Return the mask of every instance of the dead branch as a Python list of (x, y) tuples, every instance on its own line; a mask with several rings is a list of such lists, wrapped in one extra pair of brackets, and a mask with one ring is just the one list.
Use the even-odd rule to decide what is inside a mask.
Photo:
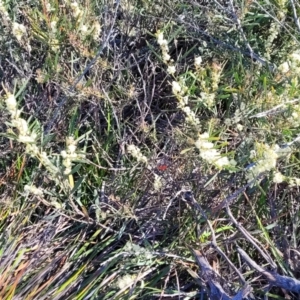
[(230, 297), (224, 290), (220, 283), (217, 281), (220, 276), (214, 271), (207, 260), (198, 250), (193, 250), (192, 248), (192, 252), (198, 264), (201, 268), (202, 276), (202, 278), (205, 278), (209, 287), (210, 293), (210, 299), (215, 300), (221, 300), (219, 299), (228, 300), (241, 300), (245, 298), (250, 293), (252, 289), (249, 285), (245, 284), (242, 290), (237, 293), (234, 297)]
[(280, 275), (274, 272), (268, 271), (261, 267), (257, 264), (249, 257), (245, 251), (240, 248), (236, 248), (238, 252), (241, 256), (247, 263), (250, 266), (258, 272), (268, 280), (271, 285), (282, 288), (288, 291), (299, 293), (300, 293), (300, 281), (296, 279), (289, 277)]

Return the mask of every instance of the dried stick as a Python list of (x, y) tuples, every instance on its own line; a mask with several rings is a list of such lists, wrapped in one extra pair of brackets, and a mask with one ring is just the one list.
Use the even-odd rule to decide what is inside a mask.
[(248, 188), (248, 187), (253, 185), (256, 181), (260, 180), (265, 173), (260, 173), (260, 174), (253, 179), (253, 180), (249, 182), (245, 185), (236, 191), (231, 195), (225, 198), (220, 204), (215, 207), (212, 208), (212, 213), (215, 214), (225, 207), (232, 204), (233, 200), (234, 200)]
[(210, 221), (207, 217), (200, 205), (196, 202), (195, 198), (193, 196), (189, 198), (198, 211), (200, 211), (200, 212), (205, 219), (208, 225), (211, 232), (212, 237), (212, 241), (211, 243), (212, 245), (217, 251), (227, 262), (230, 266), (238, 275), (242, 284), (245, 284), (246, 282), (244, 277), (243, 276), (231, 261), (218, 245), (217, 242), (216, 238), (215, 233), (212, 226)]
[(274, 262), (268, 253), (266, 253), (262, 250), (263, 246), (261, 244), (260, 246), (258, 245), (259, 241), (252, 237), (250, 233), (248, 233), (246, 229), (240, 224), (237, 221), (233, 216), (229, 207), (228, 205), (226, 208), (227, 213), (231, 220), (235, 225), (238, 229), (243, 235), (259, 252), (271, 266), (274, 269), (278, 268), (277, 267), (276, 263)]
[(222, 299), (227, 300), (231, 300), (231, 297), (226, 294), (222, 287), (216, 280), (219, 276), (216, 273), (211, 267), (207, 260), (204, 256), (202, 256), (200, 252), (196, 250), (192, 250), (192, 251), (199, 266), (201, 267), (202, 277), (205, 278), (209, 286), (210, 290), (210, 296), (212, 300), (217, 300)]
[(210, 289), (210, 299), (215, 300), (241, 300), (245, 298), (251, 291), (251, 287), (247, 284), (246, 283), (242, 290), (237, 293), (233, 298), (229, 296), (228, 295), (224, 290), (220, 284), (216, 281), (219, 276), (216, 273), (212, 268), (205, 257), (198, 251), (192, 249), (192, 252), (198, 264), (201, 268), (202, 273), (202, 277), (206, 279)]
[(233, 18), (234, 18), (240, 32), (249, 51), (251, 57), (253, 60), (253, 54), (254, 52), (248, 41), (243, 29), (240, 19), (238, 18), (234, 8), (234, 5), (232, 0), (229, 1), (231, 7), (232, 13)]
[(283, 103), (276, 106), (271, 109), (264, 112), (258, 113), (249, 117), (249, 119), (252, 118), (257, 118), (264, 117), (269, 115), (273, 115), (277, 114), (282, 113), (285, 111), (286, 111), (287, 104), (291, 104), (300, 101), (299, 97), (298, 99), (289, 100), (289, 101)]
[(295, 23), (300, 33), (300, 27), (299, 16), (298, 18), (296, 10), (294, 0), (290, 0), (291, 5), (293, 10), (294, 18)]
[(271, 285), (282, 288), (288, 291), (299, 293), (300, 293), (300, 281), (296, 279), (289, 277), (280, 275), (274, 272), (268, 271), (261, 267), (257, 264), (249, 257), (245, 251), (238, 247), (237, 251), (246, 262), (247, 264), (257, 271), (268, 280)]

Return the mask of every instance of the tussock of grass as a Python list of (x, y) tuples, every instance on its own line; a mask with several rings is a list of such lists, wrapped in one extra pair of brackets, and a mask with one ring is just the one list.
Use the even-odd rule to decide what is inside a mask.
[(298, 18), (300, 7), (296, 1), (246, 1), (242, 3), (215, 1), (103, 1), (17, 1), (0, 1), (0, 75), (1, 81), (0, 134), (0, 299), (194, 299), (271, 299), (299, 299), (298, 231), (299, 219), (298, 191), (300, 182), (298, 145), (299, 125), (299, 73), (300, 63)]

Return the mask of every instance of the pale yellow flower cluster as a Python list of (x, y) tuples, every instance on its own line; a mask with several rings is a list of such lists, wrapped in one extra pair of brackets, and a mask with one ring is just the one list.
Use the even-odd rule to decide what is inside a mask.
[(56, 10), (55, 9), (51, 4), (52, 3), (50, 3), (46, 1), (45, 2), (45, 7), (47, 12), (49, 13)]
[(191, 109), (188, 105), (188, 96), (185, 95), (185, 91), (188, 89), (181, 83), (173, 80), (172, 85), (172, 91), (173, 93), (176, 97), (178, 101), (178, 107), (184, 112), (186, 116), (185, 120), (187, 123), (196, 127), (199, 127), (200, 123), (199, 119), (196, 115)]
[[(185, 96), (185, 92), (187, 91), (187, 87), (181, 82), (178, 82), (174, 80), (172, 83), (172, 91), (173, 93), (176, 97), (179, 103), (178, 107), (185, 113), (186, 117), (185, 119), (187, 123), (194, 126), (198, 126), (200, 123), (199, 119), (197, 118), (195, 113), (192, 111), (188, 105), (188, 96)], [(168, 44), (167, 40), (164, 39), (163, 33), (159, 31), (156, 35), (158, 44), (159, 44), (162, 52), (162, 58), (164, 63), (167, 64), (167, 71), (170, 75), (174, 75), (176, 71), (176, 67), (172, 64), (172, 60), (170, 58)], [(198, 58), (197, 62), (201, 64), (201, 57), (200, 60)]]
[(92, 25), (92, 27), (91, 25), (93, 35), (93, 39), (97, 41), (98, 40), (100, 39), (100, 35), (102, 30), (101, 26), (99, 22), (95, 20)]
[[(11, 118), (11, 125), (17, 129), (16, 140), (26, 145), (26, 152), (33, 157), (36, 157), (47, 170), (53, 175), (55, 180), (57, 179), (56, 175), (60, 173), (60, 168), (53, 163), (49, 158), (46, 152), (39, 149), (36, 143), (37, 137), (37, 133), (30, 129), (28, 122), (24, 119), (20, 117), (22, 111), (17, 109), (17, 102), (14, 95), (9, 93), (5, 100), (7, 109), (10, 114)], [(73, 137), (68, 137), (66, 143), (67, 146), (65, 150), (61, 152), (61, 157), (63, 158), (62, 163), (64, 167), (64, 174), (66, 175), (71, 172), (72, 162), (84, 158), (84, 155), (76, 153), (77, 143)]]
[(285, 181), (286, 177), (281, 173), (280, 172), (276, 172), (273, 176), (273, 182), (276, 183), (283, 183), (281, 182)]
[(201, 92), (200, 94), (200, 98), (198, 100), (202, 103), (206, 105), (208, 107), (213, 107), (215, 103), (215, 93), (213, 93)]
[[(46, 152), (44, 151), (39, 151), (35, 144), (34, 146), (35, 146), (36, 151), (37, 150), (40, 152), (36, 155), (42, 164), (51, 174), (52, 175), (56, 176), (59, 172), (59, 168), (56, 166), (54, 164), (49, 158)], [(33, 157), (33, 154), (32, 155)]]
[(98, 40), (101, 32), (101, 26), (98, 21), (94, 20), (91, 24), (91, 22), (87, 20), (86, 16), (84, 16), (84, 8), (79, 5), (76, 1), (74, 1), (70, 3), (70, 7), (72, 12), (72, 14), (77, 20), (77, 24), (79, 25), (78, 30), (78, 31), (84, 39), (87, 35), (92, 34), (94, 40)]
[(182, 87), (181, 86), (177, 81), (173, 81), (172, 84), (172, 91), (175, 96), (176, 96), (180, 95), (182, 91)]
[(215, 92), (218, 88), (220, 81), (221, 76), (223, 68), (222, 66), (214, 62), (211, 68), (211, 88), (212, 92)]
[(286, 9), (286, 8), (288, 4), (288, 0), (277, 0), (277, 3), (281, 9)]
[(292, 106), (292, 110), (293, 110), (290, 117), (286, 120), (290, 122), (293, 127), (299, 127), (300, 125), (300, 106), (299, 104), (295, 104)]
[(163, 185), (162, 177), (154, 173), (154, 178), (153, 187), (156, 192), (160, 191)]
[(293, 187), (294, 186), (300, 186), (300, 178), (292, 177), (286, 177), (286, 181), (288, 182), (289, 186)]
[(210, 81), (209, 85), (207, 85), (206, 76), (207, 78), (207, 73), (206, 69), (202, 65), (202, 59), (199, 55), (199, 57), (195, 57), (194, 61), (194, 65), (196, 69), (196, 73), (195, 76), (197, 76), (200, 81), (200, 85), (202, 89), (202, 92), (200, 93), (200, 97), (197, 98), (198, 101), (202, 103), (206, 106), (210, 108), (214, 106), (215, 104), (216, 92), (219, 86), (221, 76), (222, 72), (222, 66), (216, 63), (213, 63), (211, 67), (209, 69), (210, 77)]
[(289, 72), (290, 69), (289, 64), (288, 62), (286, 62), (282, 63), (281, 65), (279, 65), (278, 69), (281, 73), (285, 74), (285, 73)]
[(57, 31), (57, 19), (56, 21), (55, 19), (50, 22), (50, 27), (52, 31), (53, 34), (54, 32), (54, 35)]
[(171, 58), (169, 54), (168, 42), (164, 38), (163, 33), (159, 31), (156, 35), (158, 44), (159, 44), (162, 52), (162, 57), (164, 64), (165, 62), (167, 65)]
[(265, 58), (269, 60), (271, 59), (271, 54), (273, 51), (274, 44), (273, 44), (275, 40), (279, 34), (280, 30), (282, 25), (279, 23), (274, 21), (274, 22), (271, 23), (270, 28), (268, 33), (268, 37), (265, 44)]
[(142, 154), (140, 149), (136, 146), (132, 144), (131, 144), (127, 146), (127, 149), (128, 153), (129, 153), (139, 162), (147, 164), (148, 162), (147, 156), (146, 158), (143, 154)]
[(16, 22), (15, 21), (12, 25), (12, 33), (20, 43), (21, 41), (23, 37), (23, 36), (27, 34), (26, 27), (22, 24), (20, 24)]
[[(57, 31), (58, 31), (57, 26), (57, 18), (55, 15), (50, 23), (50, 29), (51, 31), (49, 33), (49, 43), (52, 50), (56, 52), (57, 51), (60, 49), (59, 41), (56, 37)], [(49, 9), (51, 10), (50, 7)]]
[(280, 172), (276, 172), (273, 176), (273, 182), (278, 184), (283, 182), (287, 182), (288, 183), (290, 187), (299, 186), (300, 186), (300, 178), (295, 177), (285, 176)]
[(199, 150), (201, 158), (210, 163), (215, 165), (216, 166), (220, 169), (221, 169), (227, 166), (235, 166), (236, 162), (233, 160), (229, 161), (227, 157), (225, 156), (221, 156), (220, 152), (216, 149), (215, 150), (214, 145), (213, 143), (209, 141), (209, 135), (206, 131), (206, 133), (200, 134), (198, 138), (195, 142), (195, 147)]
[(11, 125), (16, 128), (18, 132), (17, 136), (17, 140), (20, 142), (25, 143), (35, 143), (35, 140), (37, 135), (29, 130), (28, 125), (26, 120), (20, 117), (22, 111), (17, 108), (17, 102), (15, 96), (12, 94), (8, 94), (5, 101), (6, 102), (6, 106), (11, 116)]
[(72, 13), (75, 18), (80, 18), (82, 17), (84, 12), (83, 11), (83, 10), (76, 1), (72, 1), (74, 2), (70, 3), (70, 8), (71, 6)]
[(195, 56), (194, 63), (196, 69), (200, 68), (202, 63), (202, 57), (200, 56), (196, 57)]
[(174, 75), (176, 73), (176, 69), (175, 66), (171, 65), (169, 67), (168, 65), (167, 71), (170, 75)]
[(9, 15), (5, 6), (2, 0), (0, 0), (0, 13), (5, 19), (9, 19)]
[(300, 50), (297, 50), (295, 51), (289, 55), (287, 61), (283, 62), (280, 66), (279, 64), (278, 70), (282, 73), (292, 72), (293, 73), (297, 76), (299, 76), (300, 72)]
[(28, 193), (30, 193), (37, 196), (43, 196), (44, 193), (42, 189), (40, 188), (35, 187), (37, 186), (31, 185), (25, 185), (24, 187), (24, 191)]
[[(200, 134), (194, 146), (200, 151), (200, 157), (210, 163), (221, 169), (227, 166), (233, 166), (237, 163), (233, 160), (229, 161), (227, 157), (221, 155), (220, 152), (215, 149), (213, 143), (208, 141), (209, 137), (208, 133)], [(183, 81), (172, 80), (172, 91), (178, 102), (178, 107), (184, 112), (186, 123), (195, 127), (199, 132), (200, 126), (200, 121), (193, 110), (192, 110), (188, 104), (189, 100), (189, 96), (187, 94), (188, 89), (185, 85)], [(211, 86), (209, 90), (204, 86), (205, 80), (200, 81), (204, 84), (200, 86), (206, 91), (201, 92), (199, 100), (209, 107), (213, 106), (215, 103), (215, 91), (217, 90), (219, 83), (222, 69), (218, 64), (213, 64), (211, 71)], [(171, 64), (171, 60), (169, 54), (168, 42), (164, 38), (162, 32), (158, 32), (156, 36), (162, 52), (162, 61), (168, 66), (167, 71), (170, 75), (174, 75), (177, 69)], [(195, 57), (194, 64), (197, 72), (200, 74), (206, 70), (202, 66), (202, 58), (199, 56)], [(158, 189), (160, 185), (159, 178), (156, 178), (157, 183), (155, 185)]]
[(45, 152), (39, 150), (36, 144), (37, 135), (35, 131), (30, 130), (28, 124), (26, 120), (20, 117), (22, 111), (17, 108), (17, 103), (14, 94), (8, 94), (5, 101), (8, 110), (11, 116), (11, 125), (17, 129), (16, 140), (26, 145), (26, 153), (27, 153), (34, 157), (37, 157), (44, 166), (53, 174), (57, 174), (58, 169), (49, 159)]
[(72, 165), (73, 161), (75, 161), (81, 158), (83, 158), (82, 156), (76, 153), (77, 143), (72, 136), (66, 138), (66, 150), (61, 151), (61, 155), (63, 159), (63, 161), (62, 163), (65, 168), (64, 173), (66, 175), (70, 174), (72, 169)]
[(248, 181), (252, 181), (254, 179), (260, 174), (264, 172), (271, 171), (271, 170), (276, 168), (276, 166), (277, 160), (279, 156), (278, 152), (279, 148), (278, 144), (271, 147), (269, 145), (257, 143), (256, 146), (256, 150), (255, 150), (251, 152), (251, 156), (256, 158), (255, 164), (247, 170), (247, 172), (246, 176), (248, 179)]
[(14, 21), (11, 19), (4, 3), (2, 0), (0, 0), (0, 12), (1, 22), (11, 29), (10, 31), (15, 38), (16, 38), (20, 45), (21, 45), (29, 52), (31, 51), (31, 47), (29, 43), (29, 39), (27, 31), (25, 26), (24, 25)]
[(198, 117), (196, 116), (195, 112), (191, 110), (189, 106), (182, 106), (182, 108), (179, 104), (179, 106), (183, 112), (184, 112), (186, 116), (185, 121), (189, 124), (196, 126), (200, 125), (200, 121)]
[(130, 287), (134, 284), (137, 278), (137, 276), (136, 275), (132, 275), (126, 274), (128, 275), (125, 275), (117, 280), (116, 285), (120, 290)]

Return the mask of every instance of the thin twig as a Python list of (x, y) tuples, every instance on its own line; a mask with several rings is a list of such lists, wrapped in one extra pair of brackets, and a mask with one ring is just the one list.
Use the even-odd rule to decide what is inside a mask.
[(200, 212), (204, 218), (205, 218), (211, 232), (212, 240), (212, 245), (216, 250), (227, 262), (230, 266), (238, 275), (242, 284), (245, 284), (246, 282), (245, 278), (243, 276), (231, 261), (218, 245), (217, 242), (216, 238), (215, 233), (212, 226), (210, 221), (207, 217), (200, 205), (196, 202), (195, 198), (193, 196), (189, 198), (192, 200), (193, 204)]
[(255, 178), (239, 189), (231, 195), (227, 197), (217, 206), (212, 209), (212, 213), (214, 214), (218, 212), (225, 207), (232, 204), (233, 200), (236, 198), (245, 191), (248, 187), (253, 185), (257, 180), (261, 179), (264, 174), (265, 173), (261, 173)]
[(231, 0), (229, 1), (231, 8), (231, 14), (233, 17), (236, 23), (244, 41), (249, 51), (251, 59), (253, 59), (253, 56), (254, 52), (247, 39), (243, 29), (242, 26), (240, 19), (238, 18), (234, 8), (233, 1)]
[(245, 298), (251, 291), (252, 290), (250, 286), (246, 283), (244, 285), (243, 289), (240, 291), (232, 298), (229, 296), (227, 294), (217, 280), (219, 276), (216, 273), (212, 268), (205, 257), (197, 250), (195, 250), (191, 249), (192, 252), (198, 264), (201, 268), (202, 273), (202, 277), (206, 279), (208, 283), (210, 290), (210, 299), (214, 299), (217, 300), (221, 299), (236, 300), (241, 300)]
[(290, 0), (291, 5), (293, 10), (294, 18), (295, 23), (300, 33), (300, 27), (299, 16), (298, 18), (296, 10), (294, 0)]
[(269, 281), (271, 285), (282, 288), (288, 291), (299, 293), (300, 293), (300, 281), (296, 279), (289, 277), (280, 275), (274, 272), (268, 271), (261, 267), (249, 257), (247, 253), (243, 250), (243, 249), (239, 248), (237, 250), (241, 256), (246, 262), (246, 263), (257, 271)]
[(237, 221), (233, 216), (229, 207), (228, 205), (226, 208), (228, 216), (229, 216), (231, 220), (237, 228), (242, 234), (246, 239), (248, 241), (252, 244), (265, 259), (271, 266), (274, 269), (278, 268), (277, 267), (276, 263), (274, 262), (268, 253), (263, 251), (263, 247), (258, 240), (251, 236), (251, 234), (239, 223)]
[(205, 257), (197, 250), (192, 250), (192, 252), (199, 266), (201, 267), (202, 277), (205, 278), (208, 283), (210, 290), (210, 299), (217, 300), (221, 299), (226, 300), (231, 300), (231, 297), (225, 292), (223, 288), (216, 279), (219, 277), (212, 268)]
[(284, 112), (287, 105), (288, 104), (294, 103), (300, 101), (299, 97), (298, 99), (296, 99), (290, 100), (284, 103), (280, 104), (276, 106), (271, 109), (264, 112), (259, 113), (249, 117), (249, 119), (252, 118), (257, 118), (264, 117), (269, 115), (273, 115)]

